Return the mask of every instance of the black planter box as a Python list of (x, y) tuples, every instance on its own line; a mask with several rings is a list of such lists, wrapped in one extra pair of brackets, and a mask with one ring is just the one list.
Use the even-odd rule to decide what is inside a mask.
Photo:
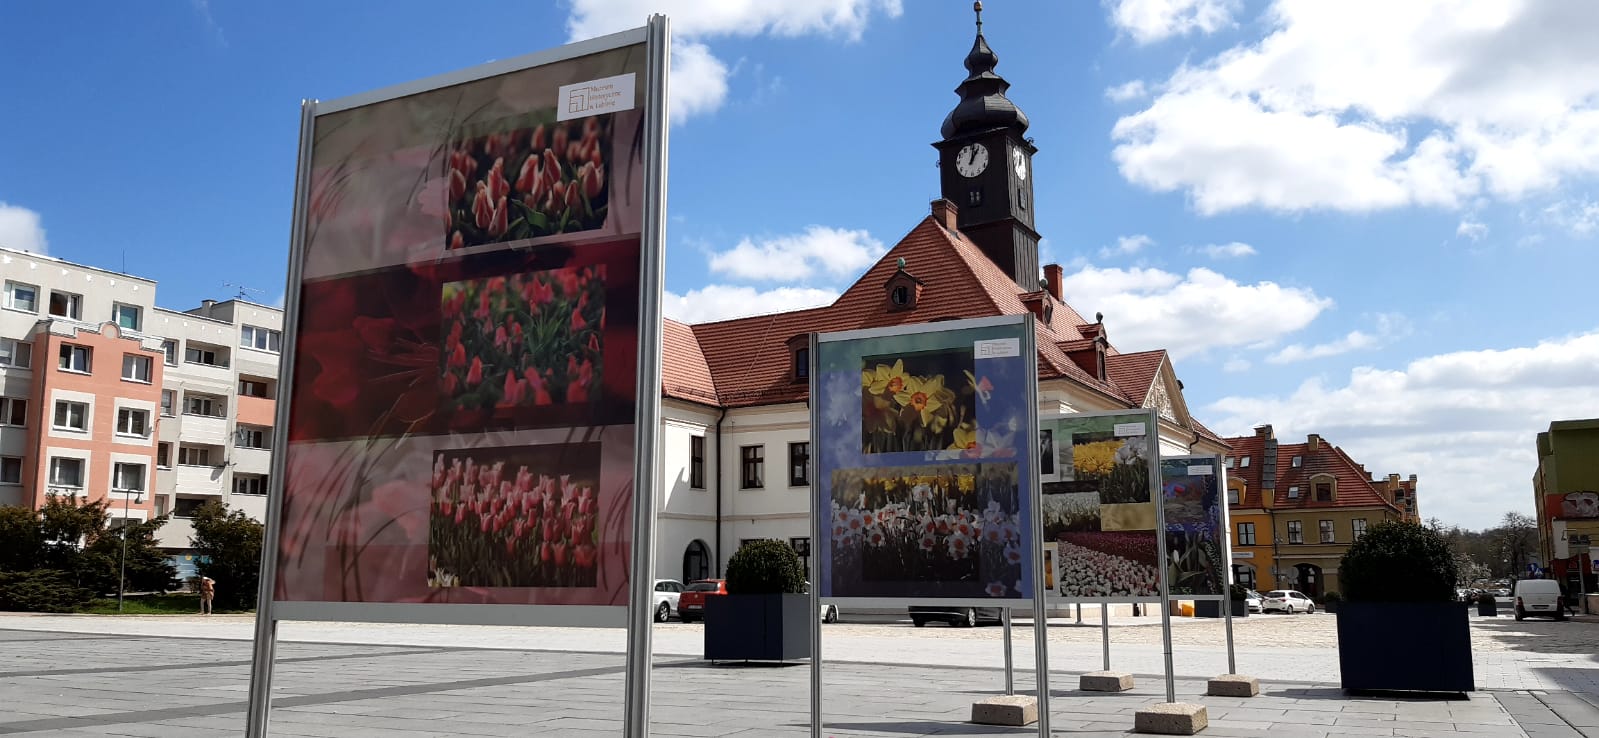
[(1479, 601), (1477, 607), (1478, 615), (1486, 617), (1497, 616), (1497, 602), (1491, 601), (1485, 602)]
[[(1195, 600), (1194, 605), (1194, 617), (1217, 618), (1222, 617), (1221, 602), (1214, 600)], [(1229, 600), (1233, 617), (1247, 617), (1248, 613), (1246, 602), (1242, 600)]]
[(1407, 691), (1462, 692), (1475, 691), (1468, 616), (1456, 603), (1380, 603), (1340, 602), (1337, 616), (1338, 645), (1342, 688), (1351, 691)]
[(810, 596), (806, 594), (729, 595), (706, 598), (704, 637), (704, 659), (715, 661), (785, 661), (809, 658), (813, 623), (819, 614), (812, 610)]

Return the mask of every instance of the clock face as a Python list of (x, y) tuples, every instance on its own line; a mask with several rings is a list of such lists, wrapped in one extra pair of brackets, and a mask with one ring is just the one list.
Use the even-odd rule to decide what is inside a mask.
[(978, 176), (985, 170), (989, 162), (989, 152), (981, 143), (971, 143), (959, 150), (956, 159), (956, 167), (959, 174), (964, 177), (970, 178)]
[(1025, 180), (1027, 176), (1027, 162), (1024, 153), (1018, 149), (1013, 149), (1013, 166), (1018, 180)]

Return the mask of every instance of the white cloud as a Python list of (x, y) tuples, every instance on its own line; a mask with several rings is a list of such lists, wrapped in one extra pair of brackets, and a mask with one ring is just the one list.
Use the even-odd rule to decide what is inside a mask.
[(803, 287), (784, 287), (763, 291), (751, 287), (712, 284), (680, 295), (670, 292), (664, 294), (663, 313), (668, 317), (685, 323), (696, 323), (828, 305), (838, 297), (839, 292), (823, 289)]
[(1285, 443), (1318, 432), (1375, 473), (1418, 474), (1420, 514), (1479, 529), (1493, 523), (1506, 510), (1530, 511), (1532, 500), (1528, 479), (1536, 465), (1534, 438), (1551, 420), (1599, 416), (1599, 385), (1593, 381), (1593, 367), (1599, 364), (1599, 329), (1595, 332), (1547, 340), (1535, 346), (1463, 351), (1420, 358), (1399, 369), (1357, 367), (1340, 387), (1312, 378), (1286, 396), (1232, 396), (1207, 406), (1204, 422), (1226, 435), (1248, 435), (1254, 425), (1270, 422)]
[(1593, 30), (1599, 26), (1599, 4), (1527, 0), (1485, 3), (1462, 0), (1320, 3), (1277, 0), (1261, 18), (1269, 34), (1257, 41), (1238, 45), (1196, 65), (1179, 66), (1147, 108), (1119, 120), (1113, 130), (1115, 158), (1125, 179), (1156, 191), (1186, 191), (1198, 211), (1206, 215), (1250, 206), (1289, 212), (1317, 209), (1364, 211), (1410, 206), (1457, 207), (1482, 195), (1513, 199), (1599, 173), (1599, 56), (1591, 53)]
[(1100, 248), (1100, 258), (1109, 258), (1117, 256), (1134, 254), (1155, 243), (1151, 237), (1142, 234), (1118, 237), (1116, 245)]
[(1247, 371), (1252, 365), (1247, 359), (1235, 358), (1225, 362), (1222, 367), (1223, 371), (1230, 373), (1237, 373)]
[(1104, 95), (1113, 102), (1124, 102), (1145, 97), (1147, 93), (1145, 82), (1135, 79), (1117, 86), (1106, 88)]
[(24, 207), (11, 205), (0, 200), (0, 246), (43, 254), (48, 254), (48, 244), (45, 231), (41, 224), (41, 219), (38, 213)]
[(1355, 351), (1380, 347), (1410, 333), (1410, 323), (1400, 314), (1384, 313), (1374, 316), (1375, 327), (1372, 332), (1358, 330), (1352, 331), (1342, 337), (1330, 342), (1307, 346), (1303, 344), (1291, 344), (1268, 356), (1265, 361), (1274, 364), (1285, 364), (1330, 357)]
[(572, 0), (567, 24), (570, 40), (586, 39), (639, 26), (653, 13), (665, 13), (671, 19), (673, 38), (670, 101), (674, 123), (719, 109), (728, 96), (729, 66), (715, 56), (702, 39), (727, 36), (744, 37), (767, 35), (782, 37), (818, 36), (858, 42), (874, 14), (896, 19), (902, 12), (901, 0), (710, 0)]
[(1489, 228), (1486, 224), (1466, 218), (1464, 218), (1458, 223), (1456, 235), (1459, 237), (1463, 237), (1475, 242), (1480, 241), (1488, 235)]
[(1212, 244), (1200, 247), (1198, 251), (1213, 259), (1241, 258), (1256, 255), (1257, 251), (1248, 244), (1240, 242), (1231, 242), (1224, 244)]
[(1309, 289), (1284, 287), (1269, 281), (1243, 285), (1210, 269), (1195, 268), (1182, 275), (1155, 269), (1103, 269), (1089, 266), (1064, 278), (1064, 296), (1084, 316), (1103, 311), (1110, 340), (1121, 350), (1130, 351), (1165, 348), (1176, 358), (1201, 354), (1210, 349), (1252, 345), (1272, 341), (1305, 327), (1333, 302)]
[(1232, 15), (1238, 4), (1235, 0), (1107, 0), (1113, 25), (1141, 45), (1195, 32), (1210, 33), (1232, 24)]
[(840, 229), (811, 224), (801, 233), (778, 236), (756, 240), (746, 237), (730, 250), (710, 254), (709, 263), (711, 271), (743, 279), (793, 282), (807, 280), (821, 272), (833, 277), (853, 276), (873, 263), (886, 252), (886, 247), (864, 230)]
[(1542, 212), (1544, 220), (1557, 226), (1578, 237), (1587, 237), (1599, 230), (1599, 202), (1585, 199), (1581, 201), (1563, 200), (1547, 207)]

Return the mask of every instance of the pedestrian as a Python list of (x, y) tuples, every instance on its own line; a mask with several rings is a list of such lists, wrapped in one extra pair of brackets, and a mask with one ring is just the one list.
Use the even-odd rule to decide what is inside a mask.
[(215, 580), (209, 577), (203, 576), (200, 579), (200, 611), (202, 615), (208, 615), (212, 614), (214, 596), (215, 594)]
[(1575, 598), (1569, 597), (1569, 589), (1564, 581), (1560, 581), (1560, 607), (1569, 615), (1575, 615)]

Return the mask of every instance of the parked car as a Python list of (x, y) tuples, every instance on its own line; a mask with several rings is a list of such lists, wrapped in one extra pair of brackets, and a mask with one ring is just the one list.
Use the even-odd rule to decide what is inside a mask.
[(839, 613), (836, 605), (823, 603), (821, 607), (820, 616), (822, 622), (827, 624), (836, 623), (839, 618)]
[(1293, 614), (1297, 612), (1315, 613), (1315, 603), (1307, 596), (1297, 591), (1289, 590), (1273, 590), (1266, 593), (1262, 600), (1262, 613), (1279, 611)]
[(1252, 613), (1262, 613), (1262, 595), (1257, 591), (1251, 589), (1246, 591), (1245, 603), (1247, 612)]
[(725, 579), (696, 580), (688, 584), (680, 597), (678, 607), (678, 618), (685, 623), (703, 619), (705, 610), (705, 600), (708, 596), (727, 595)]
[(1491, 595), (1497, 598), (1508, 598), (1512, 596), (1511, 590), (1509, 588), (1501, 587), (1500, 588), (1496, 588), (1490, 591)]
[(943, 622), (952, 626), (971, 627), (985, 622), (998, 623), (1002, 622), (1002, 608), (976, 607), (943, 607), (909, 606), (908, 613), (915, 627), (923, 627), (929, 622)]
[(1514, 605), (1514, 618), (1519, 621), (1528, 616), (1548, 616), (1560, 621), (1565, 619), (1560, 586), (1558, 581), (1545, 579), (1531, 579), (1518, 581), (1515, 588)]
[(684, 585), (677, 580), (665, 579), (656, 579), (654, 587), (653, 597), (654, 603), (654, 621), (659, 622), (668, 622), (673, 615), (678, 613), (681, 594), (684, 590)]

